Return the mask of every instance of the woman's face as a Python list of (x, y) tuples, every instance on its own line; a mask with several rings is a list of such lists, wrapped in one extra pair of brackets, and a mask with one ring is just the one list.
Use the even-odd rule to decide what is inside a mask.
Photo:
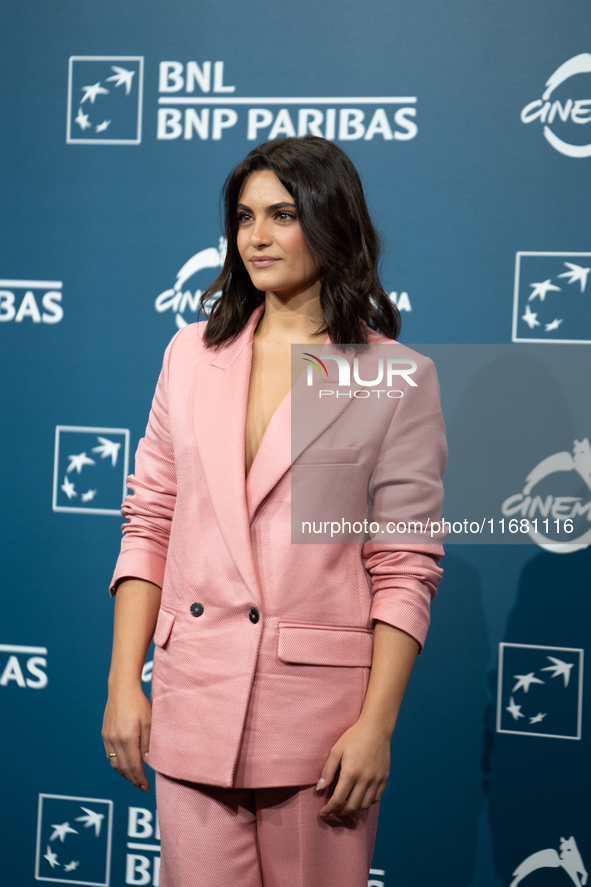
[(237, 203), (238, 225), (237, 244), (240, 255), (255, 287), (260, 291), (276, 293), (286, 297), (303, 292), (318, 283), (320, 276), (320, 267), (308, 249), (297, 214), (293, 198), (271, 170), (263, 170), (249, 174), (243, 184)]

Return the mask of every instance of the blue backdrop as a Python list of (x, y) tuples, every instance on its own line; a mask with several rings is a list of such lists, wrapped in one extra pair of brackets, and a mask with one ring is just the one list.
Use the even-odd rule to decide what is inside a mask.
[[(87, 3), (2, 0), (0, 47), (0, 141), (2, 226), (0, 263), (2, 560), (4, 594), (0, 605), (1, 807), (2, 876), (19, 887), (41, 880), (94, 885), (158, 884), (159, 842), (153, 795), (141, 795), (108, 767), (100, 735), (110, 651), (112, 605), (106, 591), (119, 546), (119, 509), (127, 471), (145, 424), (164, 349), (179, 326), (195, 320), (198, 294), (215, 275), (221, 260), (218, 197), (225, 174), (254, 144), (272, 137), (312, 132), (338, 141), (360, 169), (374, 217), (386, 241), (383, 281), (402, 311), (404, 342), (544, 344), (588, 351), (591, 335), (588, 179), (591, 150), (591, 13), (587, 2), (448, 0), (303, 1), (262, 7), (226, 0), (204, 6), (184, 0)], [(393, 742), (393, 770), (383, 799), (371, 885), (485, 887), (584, 884), (591, 859), (589, 744), (584, 720), (583, 653), (590, 639), (589, 547), (561, 555), (534, 545), (450, 546), (425, 652), (417, 664)], [(551, 440), (539, 440), (530, 469), (559, 452), (565, 460), (575, 445), (570, 424), (557, 422)], [(578, 439), (581, 509), (590, 501), (591, 469), (582, 438), (591, 438), (591, 417)], [(553, 519), (565, 511), (552, 499)]]

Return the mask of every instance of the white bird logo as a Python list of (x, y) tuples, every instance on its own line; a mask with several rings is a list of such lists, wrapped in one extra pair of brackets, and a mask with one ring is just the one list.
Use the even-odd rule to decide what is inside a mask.
[(59, 825), (50, 825), (54, 830), (49, 839), (51, 841), (55, 840), (56, 838), (60, 839), (63, 844), (65, 838), (68, 833), (78, 834), (77, 830), (71, 828), (68, 821)]
[(515, 693), (518, 689), (523, 688), (524, 692), (527, 693), (532, 683), (544, 684), (545, 682), (535, 677), (535, 673), (533, 672), (526, 675), (512, 675), (518, 681), (513, 688), (512, 693)]
[(537, 313), (532, 312), (529, 305), (530, 304), (526, 304), (525, 313), (521, 319), (525, 321), (528, 325), (530, 329), (541, 325), (537, 318)]
[(126, 95), (129, 95), (132, 85), (132, 81), (135, 71), (126, 69), (118, 66), (113, 65), (111, 68), (115, 73), (116, 75), (106, 78), (106, 82), (115, 81), (115, 88), (125, 84)]
[(78, 497), (78, 493), (75, 490), (75, 486), (65, 475), (64, 479), (64, 483), (61, 485), (61, 489), (66, 495), (70, 500), (74, 497)]
[(563, 321), (563, 319), (555, 319), (551, 322), (545, 324), (545, 330), (547, 331), (551, 331), (559, 328), (560, 325)]
[(79, 865), (79, 861), (71, 861), (70, 863), (64, 866), (64, 872), (67, 872), (75, 870), (78, 866)]
[(578, 281), (580, 284), (580, 291), (584, 293), (588, 277), (591, 268), (585, 268), (574, 263), (564, 262), (563, 264), (570, 270), (558, 275), (559, 278), (568, 278), (568, 283), (572, 284)]
[(512, 695), (510, 698), (510, 705), (505, 708), (512, 716), (514, 720), (525, 717), (521, 712), (521, 705), (516, 705), (516, 704)]
[(102, 123), (98, 124), (95, 128), (95, 132), (99, 133), (104, 131), (107, 129), (111, 122), (111, 120), (104, 120)]
[(100, 81), (93, 85), (80, 87), (85, 91), (80, 104), (84, 103), (88, 98), (93, 105), (98, 94), (109, 94), (109, 90), (102, 87), (101, 88)]
[(81, 502), (85, 502), (92, 501), (96, 495), (98, 490), (94, 490), (90, 489), (87, 492), (82, 494), (81, 497)]
[(94, 460), (86, 456), (86, 452), (83, 452), (77, 455), (69, 455), (67, 458), (71, 460), (66, 472), (69, 473), (75, 470), (80, 474), (84, 465), (92, 465), (96, 464)]
[(561, 291), (561, 288), (552, 284), (551, 278), (539, 283), (531, 283), (530, 285), (533, 289), (527, 301), (533, 300), (536, 296), (540, 298), (540, 301), (544, 301), (546, 296), (549, 291)]
[(546, 717), (547, 713), (539, 713), (535, 716), (530, 716), (529, 720), (531, 725), (533, 724), (542, 722), (545, 717)]
[(564, 687), (568, 687), (571, 671), (575, 663), (567, 663), (557, 658), (550, 656), (546, 656), (547, 659), (551, 661), (553, 665), (541, 669), (541, 671), (553, 671), (552, 678), (562, 675), (564, 679)]
[(53, 853), (47, 844), (47, 851), (45, 855), (44, 853), (44, 858), (48, 861), (52, 869), (57, 865), (61, 865), (57, 860), (57, 854)]
[(116, 467), (118, 454), (121, 444), (120, 442), (115, 442), (103, 437), (97, 436), (101, 446), (93, 447), (92, 452), (101, 454), (102, 459), (111, 456), (112, 466)]
[(76, 821), (80, 821), (85, 823), (85, 828), (95, 827), (95, 836), (99, 838), (102, 821), (104, 818), (104, 814), (96, 812), (82, 806), (80, 807), (86, 815), (82, 816), (76, 818)]
[(80, 127), (82, 131), (83, 131), (91, 127), (92, 124), (89, 121), (89, 116), (82, 111), (81, 107), (79, 107), (77, 116), (74, 120)]

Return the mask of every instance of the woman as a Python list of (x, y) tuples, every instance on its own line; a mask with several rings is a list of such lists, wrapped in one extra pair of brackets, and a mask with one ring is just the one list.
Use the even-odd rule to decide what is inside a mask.
[[(106, 752), (113, 767), (143, 791), (149, 788), (142, 761), (154, 767), (162, 846), (162, 887), (206, 885), (359, 887), (366, 884), (377, 824), (378, 804), (388, 778), (390, 740), (408, 678), (427, 631), (429, 603), (441, 577), (439, 544), (397, 545), (370, 539), (363, 544), (291, 544), (291, 346), (297, 342), (309, 356), (346, 344), (391, 346), (399, 331), (399, 316), (377, 279), (378, 243), (355, 167), (338, 146), (316, 137), (281, 139), (257, 147), (227, 178), (224, 194), (228, 250), (222, 273), (202, 299), (221, 291), (208, 320), (180, 330), (167, 348), (145, 436), (139, 446), (122, 513), (128, 520), (111, 588), (116, 595), (113, 654), (103, 732)], [(401, 356), (414, 364), (422, 398), (388, 401), (388, 423), (377, 446), (360, 412), (362, 400), (337, 401), (300, 447), (296, 459), (336, 488), (365, 484), (375, 518), (386, 519), (397, 502), (409, 503), (419, 515), (439, 518), (446, 450), (436, 377), (431, 362), (397, 344)], [(153, 633), (155, 646), (151, 708), (141, 689), (141, 667)], [(346, 448), (335, 439), (336, 413), (352, 416)], [(373, 447), (378, 454), (371, 465), (363, 455)]]

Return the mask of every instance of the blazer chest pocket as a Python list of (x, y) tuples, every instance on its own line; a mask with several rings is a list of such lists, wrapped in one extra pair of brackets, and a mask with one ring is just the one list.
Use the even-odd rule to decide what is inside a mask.
[(311, 448), (306, 450), (300, 455), (295, 464), (296, 466), (303, 465), (321, 465), (325, 466), (334, 465), (348, 465), (357, 463), (359, 458), (360, 447), (347, 447), (343, 448)]
[(284, 622), (279, 622), (278, 658), (285, 663), (348, 667), (371, 667), (373, 642), (373, 631), (361, 628)]
[(176, 617), (176, 613), (161, 608), (158, 617), (153, 639), (156, 646), (163, 647), (165, 646), (169, 638)]

